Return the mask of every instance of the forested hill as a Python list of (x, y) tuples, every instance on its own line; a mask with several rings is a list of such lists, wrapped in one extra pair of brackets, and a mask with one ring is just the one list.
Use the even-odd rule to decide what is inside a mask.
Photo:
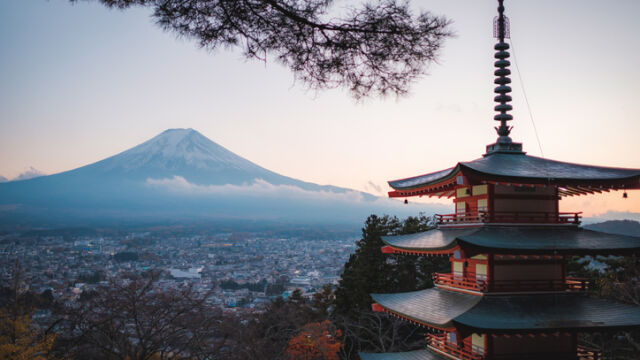
[(640, 236), (640, 222), (632, 220), (612, 220), (604, 222), (586, 225), (585, 224), (584, 228), (597, 231), (616, 234), (636, 236)]

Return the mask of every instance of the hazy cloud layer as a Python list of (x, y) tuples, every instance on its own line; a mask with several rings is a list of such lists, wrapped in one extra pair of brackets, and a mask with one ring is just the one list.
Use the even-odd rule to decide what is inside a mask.
[(8, 181), (8, 179), (6, 177), (2, 176), (0, 176), (0, 183), (3, 183)]
[(249, 184), (235, 185), (230, 184), (224, 185), (199, 185), (191, 183), (181, 176), (175, 176), (172, 178), (156, 179), (148, 178), (145, 183), (151, 187), (163, 189), (174, 192), (187, 194), (210, 195), (241, 196), (278, 198), (290, 198), (313, 200), (334, 200), (350, 202), (360, 202), (364, 200), (362, 193), (355, 191), (348, 191), (341, 193), (326, 191), (314, 191), (306, 190), (296, 186), (290, 185), (274, 185), (262, 179), (255, 179), (253, 183)]

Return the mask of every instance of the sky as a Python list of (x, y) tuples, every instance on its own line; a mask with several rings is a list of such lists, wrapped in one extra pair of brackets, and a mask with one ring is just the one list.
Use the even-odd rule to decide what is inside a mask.
[[(155, 25), (148, 9), (110, 10), (94, 2), (71, 3), (60, 0), (5, 0), (0, 3), (0, 176), (13, 178), (33, 168), (51, 174), (86, 165), (128, 149), (169, 128), (192, 128), (237, 154), (278, 173), (314, 183), (335, 185), (382, 195), (389, 191), (386, 181), (440, 170), (481, 156), (486, 145), (495, 141), (493, 114), (493, 52), (492, 21), (496, 13), (496, 0), (411, 0), (412, 8), (450, 17), (456, 37), (447, 40), (437, 63), (428, 68), (430, 74), (414, 84), (408, 97), (373, 98), (357, 103), (345, 90), (309, 91), (284, 67), (274, 61), (263, 62), (246, 60), (237, 49), (202, 50), (195, 42), (164, 31)], [(512, 65), (514, 119), (511, 138), (522, 143), (529, 155), (542, 156), (522, 90), (524, 86), (545, 157), (563, 161), (620, 167), (640, 168), (640, 104), (637, 100), (640, 89), (640, 24), (635, 17), (640, 11), (639, 0), (602, 1), (588, 0), (506, 0), (506, 13), (511, 21), (511, 39), (522, 81)], [(570, 198), (561, 201), (561, 209), (568, 211), (584, 210), (586, 215), (615, 211), (640, 212), (640, 191), (634, 191), (625, 201), (620, 194)], [(354, 2), (336, 0), (338, 7)]]

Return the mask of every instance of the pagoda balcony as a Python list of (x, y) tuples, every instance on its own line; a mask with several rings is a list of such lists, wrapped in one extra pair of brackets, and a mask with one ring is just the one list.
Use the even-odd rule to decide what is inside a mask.
[[(563, 360), (571, 359), (580, 360), (603, 360), (601, 350), (580, 345), (577, 346), (577, 351), (570, 353), (552, 353), (524, 354), (486, 355), (477, 353), (472, 350), (471, 342), (467, 339), (463, 341), (463, 347), (448, 341), (445, 334), (426, 334), (428, 348), (447, 357), (462, 360), (482, 360), (486, 359), (499, 360), (512, 360), (516, 359), (521, 360), (534, 359), (538, 359), (542, 358), (550, 360), (562, 359)], [(480, 353), (484, 349), (477, 349)]]
[(552, 353), (546, 354), (542, 353), (534, 354), (523, 354), (501, 355), (494, 355), (486, 358), (488, 359), (497, 360), (538, 360), (542, 358), (546, 360), (565, 360), (569, 359), (576, 360), (602, 360), (603, 358), (600, 350), (580, 345), (578, 345), (576, 353)]
[(435, 285), (441, 287), (446, 287), (463, 291), (468, 291), (484, 293), (493, 292), (524, 292), (547, 291), (587, 291), (589, 288), (589, 282), (585, 279), (580, 278), (568, 277), (564, 280), (540, 279), (542, 280), (495, 280), (491, 281), (485, 280), (478, 280), (473, 277), (459, 277), (452, 274), (434, 273), (433, 280)]
[(480, 360), (484, 359), (484, 356), (471, 351), (469, 342), (465, 341), (463, 346), (461, 347), (456, 344), (453, 344), (447, 341), (446, 334), (427, 334), (427, 340), (428, 348), (447, 357), (460, 360)]
[(599, 360), (603, 359), (602, 352), (598, 349), (580, 345), (578, 345), (578, 359), (581, 360)]
[(446, 214), (436, 214), (436, 221), (438, 225), (450, 226), (474, 224), (482, 225), (488, 223), (526, 224), (557, 224), (580, 225), (582, 212), (529, 212), (525, 211), (519, 212), (506, 212), (486, 211), (480, 210), (462, 213)]

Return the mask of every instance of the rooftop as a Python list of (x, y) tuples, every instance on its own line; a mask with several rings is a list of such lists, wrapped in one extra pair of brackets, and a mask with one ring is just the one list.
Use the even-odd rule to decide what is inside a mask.
[(419, 350), (406, 352), (394, 353), (362, 353), (364, 352), (359, 353), (361, 359), (364, 360), (439, 360), (444, 359), (430, 351), (425, 349), (426, 350)]
[(474, 332), (504, 333), (524, 331), (542, 331), (547, 332), (577, 330), (592, 330), (615, 329), (635, 327), (640, 323), (640, 307), (620, 303), (602, 299), (596, 299), (577, 294), (546, 294), (475, 296), (433, 288), (414, 292), (390, 294), (371, 294), (374, 301), (386, 311), (424, 325), (444, 330), (452, 328)]
[(395, 190), (388, 194), (392, 197), (399, 197), (421, 195), (442, 196), (446, 194), (446, 190), (458, 184), (458, 176), (463, 176), (473, 183), (502, 183), (518, 185), (562, 186), (559, 192), (559, 196), (582, 194), (621, 189), (640, 189), (640, 169), (627, 169), (578, 164), (556, 161), (528, 155), (521, 153), (492, 153), (473, 161), (461, 162), (451, 168), (419, 176), (387, 182)]
[(391, 248), (389, 252), (422, 253), (452, 253), (461, 247), (468, 252), (475, 252), (531, 254), (555, 254), (577, 255), (596, 254), (600, 255), (640, 253), (640, 237), (604, 233), (575, 227), (549, 226), (489, 226), (461, 229), (435, 229), (414, 234), (393, 236), (383, 236), (382, 241)]

